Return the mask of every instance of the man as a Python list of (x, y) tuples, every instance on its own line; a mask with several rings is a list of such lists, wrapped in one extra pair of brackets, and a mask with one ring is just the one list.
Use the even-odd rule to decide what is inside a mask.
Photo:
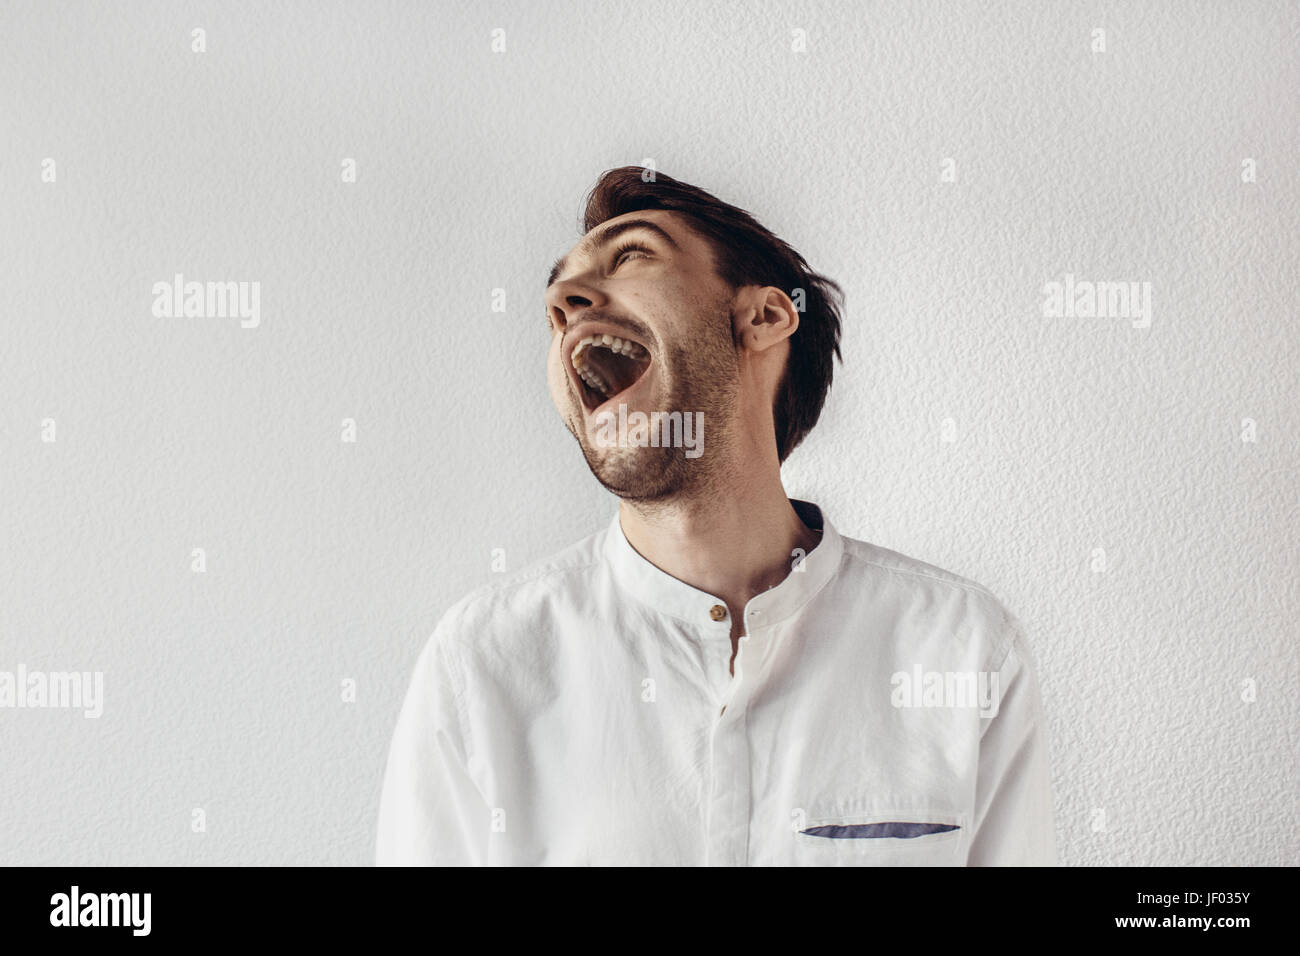
[(839, 353), (839, 289), (745, 212), (695, 187), (634, 166), (606, 172), (587, 200), (583, 240), (553, 268), (546, 294), (549, 384), (555, 404), (597, 479), (621, 500), (606, 528), (508, 580), (471, 593), (446, 612), (420, 656), (394, 735), (381, 800), (377, 860), (381, 864), (496, 865), (1036, 865), (1056, 863), (1047, 745), (1033, 659), (1017, 621), (989, 591), (970, 581), (881, 547), (839, 535), (816, 505), (786, 498), (779, 466), (817, 422)]

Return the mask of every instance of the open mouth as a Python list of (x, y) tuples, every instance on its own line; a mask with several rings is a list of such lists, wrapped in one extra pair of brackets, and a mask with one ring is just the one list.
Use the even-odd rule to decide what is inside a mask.
[(626, 391), (641, 379), (651, 364), (650, 354), (640, 343), (608, 334), (594, 333), (583, 338), (574, 346), (570, 355), (570, 363), (577, 376), (584, 404), (589, 412)]

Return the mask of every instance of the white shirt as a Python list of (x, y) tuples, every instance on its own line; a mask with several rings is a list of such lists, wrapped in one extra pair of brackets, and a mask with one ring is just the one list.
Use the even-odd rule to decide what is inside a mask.
[[(379, 815), (377, 863), (386, 865), (1056, 865), (1048, 753), (1034, 662), (1018, 622), (985, 587), (898, 553), (839, 535), (814, 504), (791, 500), (805, 525), (822, 531), (821, 540), (783, 582), (749, 600), (731, 676), (730, 616), (724, 602), (659, 570), (630, 546), (616, 515), (609, 526), (531, 568), (469, 594), (446, 612), (419, 657), (389, 752)], [(958, 695), (963, 681), (1000, 692), (979, 702)]]

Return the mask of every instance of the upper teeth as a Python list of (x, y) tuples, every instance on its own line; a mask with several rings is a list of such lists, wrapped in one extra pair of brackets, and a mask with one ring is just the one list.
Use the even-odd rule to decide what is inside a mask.
[(619, 354), (623, 354), (632, 357), (639, 357), (645, 354), (645, 349), (634, 342), (606, 334), (593, 334), (579, 341), (572, 353), (572, 360), (576, 367), (586, 349), (593, 345), (601, 345)]

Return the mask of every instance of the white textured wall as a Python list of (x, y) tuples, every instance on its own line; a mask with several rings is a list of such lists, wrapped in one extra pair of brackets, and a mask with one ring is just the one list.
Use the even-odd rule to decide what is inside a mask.
[[(573, 242), (580, 199), (603, 168), (646, 160), (749, 209), (847, 288), (845, 359), (820, 427), (786, 467), (790, 494), (818, 500), (842, 532), (908, 553), (989, 585), (1024, 621), (1040, 660), (1051, 733), (1061, 855), (1066, 864), (1289, 864), (1297, 861), (1297, 459), (1300, 16), (1294, 3), (974, 4), (580, 3), (383, 4), (5, 3), (0, 26), (0, 669), (102, 670), (106, 700), (99, 720), (59, 710), (0, 710), (0, 861), (22, 863), (369, 863), (384, 754), (415, 655), (446, 605), (491, 576), (491, 548), (504, 548), (512, 570), (602, 526), (614, 508), (553, 411), (545, 386), (542, 287), (550, 262)], [(151, 284), (175, 275), (261, 282), (261, 320), (153, 317)], [(1043, 318), (1043, 287), (1064, 276), (1152, 283), (1152, 320)], [(207, 53), (190, 52), (192, 28), (207, 30)], [(340, 182), (343, 158), (357, 159), (357, 183)], [(340, 702), (342, 679), (357, 680), (357, 702)], [(356, 444), (340, 441), (342, 419), (357, 420)], [(207, 833), (191, 832), (192, 809), (207, 811)], [(206, 573), (191, 571), (192, 548), (207, 552)], [(492, 289), (506, 289), (507, 311), (492, 312)]]

